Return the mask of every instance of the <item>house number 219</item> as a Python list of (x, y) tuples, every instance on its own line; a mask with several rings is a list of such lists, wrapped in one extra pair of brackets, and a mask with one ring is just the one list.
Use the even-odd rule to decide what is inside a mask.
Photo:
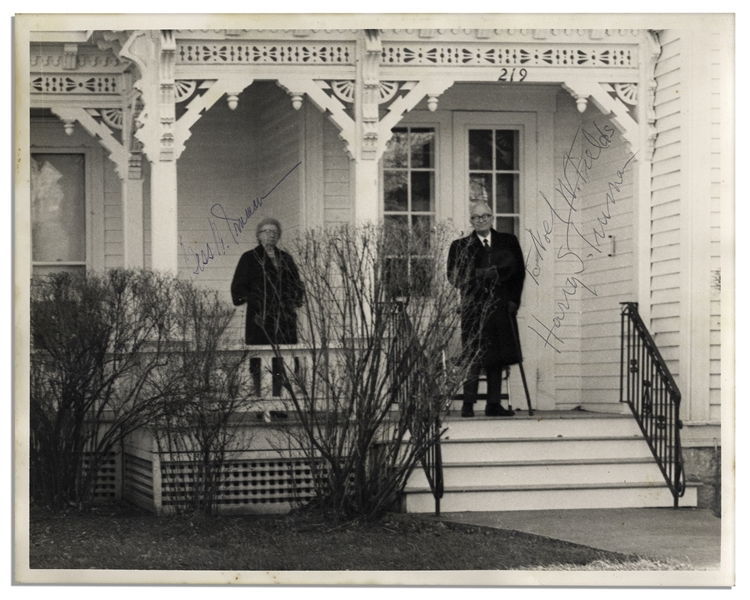
[(527, 69), (523, 68), (519, 69), (518, 73), (516, 68), (509, 69), (503, 68), (499, 77), (497, 81), (504, 81), (512, 82), (516, 81), (521, 82), (525, 79), (528, 73)]

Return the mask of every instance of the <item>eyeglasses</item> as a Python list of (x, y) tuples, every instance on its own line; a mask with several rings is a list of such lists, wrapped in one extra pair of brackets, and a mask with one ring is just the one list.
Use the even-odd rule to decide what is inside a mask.
[(490, 219), (494, 216), (490, 214), (484, 214), (482, 215), (474, 215), (469, 218), (473, 221), (476, 221)]

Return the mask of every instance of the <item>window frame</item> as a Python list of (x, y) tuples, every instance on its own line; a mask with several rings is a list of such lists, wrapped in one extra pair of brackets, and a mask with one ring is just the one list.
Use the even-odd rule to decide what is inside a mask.
[[(434, 134), (433, 162), (432, 167), (411, 167), (411, 147), (407, 155), (407, 167), (386, 167), (384, 159), (385, 151), (379, 163), (380, 205), (379, 204), (381, 221), (385, 227), (387, 216), (401, 216), (406, 218), (408, 231), (412, 230), (414, 217), (428, 217), (430, 221), (430, 237), (438, 224), (439, 184), (440, 157), (439, 146), (439, 140), (440, 134), (439, 127), (434, 124), (424, 123), (406, 123), (402, 121), (392, 128), (395, 129), (406, 129), (408, 138), (410, 137), (412, 129), (432, 129)], [(412, 197), (407, 197), (407, 206), (405, 211), (386, 211), (385, 204), (385, 171), (403, 172), (407, 173), (407, 189), (411, 192), (411, 172), (433, 172), (433, 184), (431, 206), (431, 210), (412, 210)], [(412, 254), (407, 257), (386, 257), (386, 260), (405, 260), (409, 274), (408, 279), (411, 283), (411, 277), (414, 261), (427, 260), (433, 257), (416, 254)], [(430, 297), (430, 293), (421, 297)]]
[(104, 250), (104, 186), (103, 159), (102, 152), (99, 148), (77, 145), (41, 146), (31, 144), (29, 151), (29, 161), (35, 154), (59, 154), (63, 155), (76, 154), (84, 156), (84, 228), (86, 239), (85, 247), (86, 255), (84, 262), (63, 262), (33, 261), (32, 252), (28, 253), (32, 277), (35, 273), (35, 267), (76, 266), (83, 266), (86, 273), (103, 270), (105, 261)]
[[(452, 218), (452, 161), (450, 140), (452, 123), (450, 113), (414, 110), (403, 117), (392, 129), (407, 127), (430, 128), (435, 128), (435, 204), (434, 217), (436, 223)], [(384, 222), (385, 210), (383, 167), (382, 156), (379, 162), (379, 201), (378, 214), (380, 222)]]

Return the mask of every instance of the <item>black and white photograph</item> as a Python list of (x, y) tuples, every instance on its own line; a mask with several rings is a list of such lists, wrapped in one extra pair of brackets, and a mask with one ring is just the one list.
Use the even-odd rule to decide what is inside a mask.
[(19, 584), (145, 584), (721, 587), (735, 586), (735, 14), (499, 14), (490, 14), (15, 14), (14, 21), (14, 475), (13, 581)]

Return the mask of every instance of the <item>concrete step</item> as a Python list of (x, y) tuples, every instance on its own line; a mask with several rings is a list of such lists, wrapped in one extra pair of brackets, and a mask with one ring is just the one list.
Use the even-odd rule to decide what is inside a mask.
[(447, 429), (443, 437), (444, 440), (502, 438), (565, 437), (640, 436), (641, 432), (633, 416), (621, 416), (617, 415), (586, 418), (547, 416), (543, 413), (537, 413), (532, 418), (526, 413), (518, 413), (513, 417), (485, 417), (482, 408), (474, 418), (450, 417), (443, 422), (443, 427)]
[(571, 460), (597, 458), (602, 459), (645, 458), (653, 456), (647, 444), (641, 436), (626, 436), (574, 437), (499, 438), (446, 439), (441, 442), (442, 456), (444, 464), (457, 463), (496, 463), (511, 460), (535, 461), (560, 459)]
[[(674, 499), (665, 483), (633, 482), (624, 484), (482, 486), (446, 489), (440, 504), (441, 512), (463, 512), (607, 508), (673, 507)], [(420, 513), (432, 513), (435, 509), (435, 501), (428, 487), (408, 492), (405, 498), (405, 508), (407, 512)], [(697, 486), (689, 484), (684, 497), (678, 502), (681, 507), (697, 507)]]
[[(663, 475), (652, 457), (631, 459), (586, 459), (565, 461), (557, 460), (527, 461), (513, 461), (481, 464), (475, 463), (448, 464), (444, 466), (444, 481), (446, 488), (481, 486), (512, 486), (534, 484), (565, 485), (582, 484), (605, 484), (640, 482), (658, 483), (663, 481)], [(420, 468), (415, 470), (407, 485), (406, 491), (429, 487), (423, 470)]]

